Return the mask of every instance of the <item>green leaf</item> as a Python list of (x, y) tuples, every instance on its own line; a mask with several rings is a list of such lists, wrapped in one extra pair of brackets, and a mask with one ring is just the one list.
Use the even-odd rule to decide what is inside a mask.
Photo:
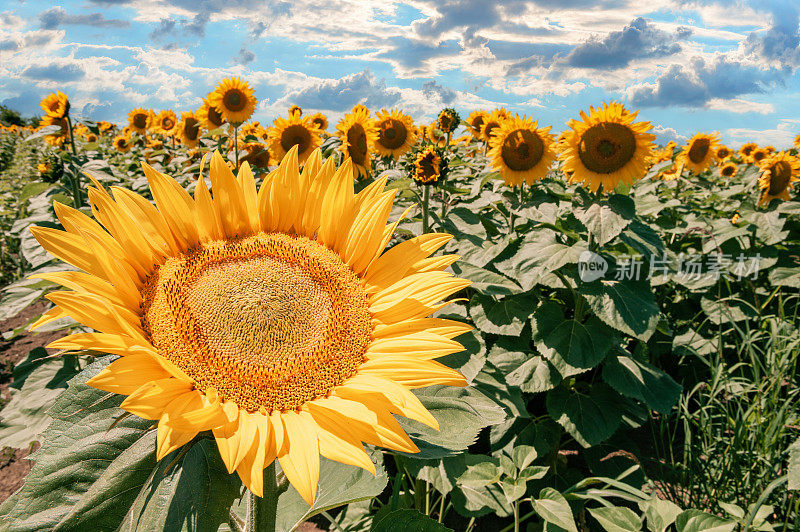
[(293, 530), (303, 522), (324, 511), (358, 501), (371, 499), (379, 495), (387, 485), (388, 479), (382, 464), (381, 452), (373, 451), (370, 458), (376, 463), (377, 477), (362, 468), (336, 462), (320, 456), (320, 474), (317, 495), (313, 507), (309, 507), (296, 490), (291, 488), (279, 496), (276, 522), (278, 530), (287, 532)]
[(500, 482), (500, 486), (505, 496), (508, 503), (512, 503), (525, 496), (527, 489), (527, 484), (526, 479), (517, 479), (505, 478)]
[(592, 508), (588, 509), (589, 513), (599, 522), (603, 529), (609, 532), (636, 532), (641, 530), (643, 524), (641, 518), (628, 508), (620, 507), (603, 507), (601, 508)]
[(650, 365), (627, 356), (614, 356), (607, 359), (603, 368), (603, 380), (614, 388), (618, 393), (643, 401), (650, 409), (667, 414), (679, 399), (682, 387), (666, 373)]
[(446, 527), (440, 523), (421, 513), (415, 510), (407, 509), (402, 509), (386, 513), (377, 522), (373, 522), (370, 532), (393, 532), (399, 530), (406, 532), (453, 532), (452, 529)]
[(515, 282), (500, 274), (460, 261), (452, 265), (454, 271), (458, 276), (472, 281), (470, 288), (487, 295), (507, 295), (522, 292), (522, 289)]
[(626, 219), (616, 212), (608, 205), (602, 205), (598, 203), (594, 203), (585, 208), (578, 208), (574, 210), (575, 217), (586, 227), (588, 231), (594, 238), (597, 244), (601, 246), (605, 244), (617, 236), (630, 222), (630, 218)]
[(615, 432), (621, 421), (621, 414), (617, 406), (619, 396), (605, 384), (596, 384), (591, 386), (587, 394), (561, 386), (547, 393), (546, 404), (547, 410), (551, 417), (561, 424), (570, 435), (584, 447), (588, 447), (600, 443), (608, 438)]
[(506, 297), (498, 301), (490, 297), (478, 295), (474, 296), (470, 302), (470, 314), (478, 328), (484, 332), (512, 336), (520, 334), (526, 322), (534, 312), (537, 299), (531, 294), (526, 293)]
[(552, 389), (562, 381), (562, 377), (556, 369), (549, 361), (538, 355), (527, 359), (513, 371), (507, 374), (506, 380), (510, 385), (519, 386), (522, 391), (528, 393), (537, 393), (546, 391)]
[(670, 525), (674, 522), (676, 518), (682, 511), (680, 507), (671, 501), (659, 499), (657, 496), (651, 499), (639, 503), (639, 507), (644, 513), (647, 523), (648, 530), (652, 532), (665, 532)]
[(606, 324), (620, 331), (635, 337), (643, 341), (647, 341), (655, 330), (659, 320), (660, 312), (655, 302), (650, 286), (646, 282), (605, 280), (599, 280), (594, 282), (580, 284), (579, 291), (586, 299), (593, 312)]
[(791, 490), (800, 490), (800, 437), (788, 447), (789, 456), (788, 469), (788, 482), (787, 487)]
[[(468, 517), (476, 517), (495, 512), (500, 518), (512, 514), (512, 509), (499, 483), (499, 469), (494, 458), (481, 455), (462, 454), (460, 456), (445, 460), (445, 466), (450, 474), (450, 478), (455, 478), (457, 488), (452, 491), (451, 497), (454, 507), (459, 514)], [(497, 474), (492, 476), (496, 481), (488, 482), (489, 476), (496, 469)]]
[(562, 367), (561, 361), (571, 368), (588, 369), (594, 367), (602, 361), (610, 349), (615, 336), (614, 332), (596, 318), (590, 317), (584, 324), (572, 319), (565, 319), (560, 306), (554, 302), (547, 302), (540, 306), (535, 313), (536, 328), (533, 338), (537, 348), (542, 354), (552, 362), (562, 375), (568, 375), (570, 368)]
[(437, 361), (451, 368), (456, 369), (461, 373), (470, 384), (486, 363), (486, 347), (483, 337), (478, 330), (474, 329), (453, 339), (464, 345), (464, 350), (457, 353), (450, 354), (437, 359)]
[(675, 520), (675, 525), (678, 532), (730, 532), (734, 530), (737, 525), (735, 521), (723, 518), (694, 509), (690, 509), (679, 514)]
[(570, 532), (578, 532), (570, 506), (564, 496), (553, 488), (548, 487), (541, 490), (539, 498), (532, 501), (534, 509), (545, 522), (550, 523)]
[(562, 244), (558, 239), (556, 232), (550, 229), (538, 229), (527, 233), (520, 244), (519, 251), (507, 259), (495, 263), (495, 267), (501, 272), (518, 282), (524, 289), (529, 290), (539, 283), (545, 275), (560, 268), (566, 264), (577, 263), (581, 253), (587, 249), (586, 243), (580, 241), (571, 245)]
[(474, 388), (461, 388), (446, 386), (433, 386), (414, 391), (424, 405), (438, 421), (440, 430), (437, 431), (418, 422), (404, 417), (397, 418), (401, 425), (420, 448), (420, 453), (408, 454), (407, 456), (423, 459), (439, 458), (452, 455), (464, 450), (475, 441), (482, 428), (501, 423), (506, 416), (502, 408)]

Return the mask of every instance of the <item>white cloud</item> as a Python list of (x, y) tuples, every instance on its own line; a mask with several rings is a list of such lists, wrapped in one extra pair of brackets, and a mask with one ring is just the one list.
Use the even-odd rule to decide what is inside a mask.
[(725, 131), (726, 136), (739, 143), (755, 142), (761, 145), (773, 145), (780, 149), (787, 149), (792, 146), (794, 140), (800, 130), (800, 120), (796, 119), (781, 119), (775, 129), (767, 129), (761, 130), (741, 128), (732, 128)]
[(709, 109), (726, 111), (741, 114), (753, 113), (762, 114), (771, 114), (775, 112), (775, 108), (773, 104), (769, 103), (751, 101), (739, 98), (725, 99), (716, 98), (709, 101), (706, 107)]

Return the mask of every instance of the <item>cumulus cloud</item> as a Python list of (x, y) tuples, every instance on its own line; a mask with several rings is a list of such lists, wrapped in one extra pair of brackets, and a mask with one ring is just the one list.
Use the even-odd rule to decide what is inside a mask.
[(242, 47), (237, 54), (233, 59), (234, 62), (241, 65), (246, 65), (252, 62), (256, 59), (256, 55), (252, 51), (248, 50), (244, 47)]
[(776, 128), (768, 129), (764, 129), (732, 128), (725, 131), (726, 135), (736, 141), (741, 143), (753, 141), (763, 145), (773, 145), (780, 149), (790, 148), (800, 126), (800, 120), (792, 119), (784, 119), (779, 121)]
[(22, 71), (22, 75), (28, 78), (36, 80), (44, 80), (60, 82), (70, 82), (79, 80), (84, 78), (86, 74), (83, 68), (76, 64), (72, 63), (60, 64), (53, 63), (46, 65), (33, 65), (26, 68)]
[(572, 49), (565, 59), (566, 65), (581, 68), (613, 69), (626, 67), (633, 61), (638, 59), (657, 58), (673, 55), (681, 51), (679, 41), (690, 36), (692, 32), (689, 28), (681, 27), (673, 34), (657, 28), (642, 17), (638, 17), (620, 31), (614, 31), (601, 38), (593, 37)]
[(675, 141), (677, 143), (681, 143), (686, 141), (687, 137), (678, 133), (678, 131), (674, 128), (661, 126), (660, 124), (653, 127), (652, 133), (656, 135), (658, 145), (659, 144), (664, 145), (671, 141)]
[(772, 11), (772, 23), (764, 32), (754, 32), (749, 34), (744, 44), (746, 52), (755, 54), (772, 63), (788, 69), (800, 68), (800, 8), (796, 2), (780, 1), (766, 2), (762, 5)]
[(455, 100), (457, 95), (455, 91), (439, 84), (435, 81), (431, 81), (423, 83), (422, 88), (423, 93), (430, 98), (440, 100), (446, 105), (450, 105)]
[(388, 88), (384, 79), (379, 79), (367, 69), (366, 70), (336, 79), (325, 79), (291, 94), (291, 101), (303, 108), (342, 111), (348, 110), (358, 103), (363, 103), (370, 107), (390, 107), (399, 103), (400, 99), (399, 93)]
[(116, 19), (108, 19), (101, 13), (96, 13), (76, 15), (68, 14), (62, 7), (54, 7), (40, 13), (38, 17), (40, 24), (43, 29), (55, 29), (63, 25), (84, 25), (96, 27), (127, 27), (131, 24), (127, 21)]

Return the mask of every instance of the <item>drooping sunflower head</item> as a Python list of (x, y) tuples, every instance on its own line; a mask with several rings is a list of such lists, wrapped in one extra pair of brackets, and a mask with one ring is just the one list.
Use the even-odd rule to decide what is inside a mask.
[(178, 135), (182, 144), (190, 148), (196, 147), (198, 143), (201, 131), (200, 120), (193, 112), (183, 112), (178, 128)]
[(296, 113), (286, 118), (278, 118), (273, 121), (274, 127), (269, 129), (267, 135), (270, 146), (271, 157), (278, 162), (282, 161), (284, 157), (294, 146), (298, 146), (298, 156), (300, 164), (303, 164), (310, 155), (320, 144), (320, 131), (313, 124), (309, 116), (304, 117)]
[(629, 112), (619, 103), (612, 101), (598, 108), (590, 107), (589, 115), (581, 111), (581, 120), (570, 120), (561, 145), (560, 157), (564, 161), (563, 170), (573, 173), (569, 178), (570, 182), (579, 182), (594, 192), (601, 187), (604, 192), (611, 192), (621, 183), (631, 184), (645, 175), (652, 155), (654, 135), (647, 132), (652, 128), (649, 122), (634, 122), (639, 111)]
[(223, 79), (209, 95), (208, 98), (209, 104), (215, 108), (225, 121), (234, 124), (240, 124), (248, 120), (252, 115), (258, 102), (254, 96), (254, 92), (249, 83), (237, 77)]
[(196, 114), (204, 128), (208, 130), (214, 130), (220, 127), (226, 123), (226, 121), (222, 115), (209, 102), (208, 98), (205, 98), (203, 104)]
[(742, 157), (744, 161), (748, 162), (752, 162), (751, 157), (753, 151), (758, 148), (758, 144), (753, 142), (749, 142), (742, 145), (739, 150), (739, 153)]
[(337, 134), (341, 141), (340, 149), (346, 158), (352, 159), (354, 175), (357, 178), (361, 178), (369, 174), (371, 166), (371, 155), (378, 138), (378, 131), (373, 120), (369, 116), (369, 110), (361, 104), (354, 107), (352, 112), (345, 115), (337, 125)]
[(47, 296), (57, 307), (38, 320), (34, 328), (65, 314), (97, 332), (73, 334), (49, 344), (52, 348), (68, 350), (90, 349), (122, 356), (86, 383), (98, 389), (127, 396), (120, 406), (132, 414), (157, 422), (156, 455), (159, 460), (206, 430), (214, 434), (223, 462), (256, 496), (263, 496), (263, 470), (277, 458), (286, 477), (310, 505), (315, 501), (321, 456), (376, 472), (362, 442), (405, 452), (418, 450), (393, 416), (404, 415), (438, 429), (438, 423), (410, 390), (431, 385), (466, 385), (464, 376), (434, 359), (464, 349), (454, 338), (470, 329), (459, 322), (426, 317), (446, 305), (442, 300), (470, 283), (444, 271), (457, 257), (428, 257), (450, 239), (449, 235), (431, 234), (413, 238), (384, 251), (398, 222), (387, 226), (395, 191), (384, 191), (386, 179), (380, 179), (355, 195), (349, 160), (338, 169), (316, 150), (299, 173), (295, 146), (258, 190), (249, 165), (245, 162), (236, 177), (219, 154), (212, 157), (210, 175), (214, 197), (201, 177), (192, 198), (174, 179), (143, 165), (156, 205), (129, 190), (113, 187), (110, 193), (96, 180), (88, 195), (96, 222), (78, 210), (56, 203), (54, 208), (66, 231), (37, 226), (31, 231), (46, 250), (83, 271), (41, 273), (39, 277), (70, 288)]
[(719, 137), (717, 133), (710, 134), (702, 133), (697, 133), (689, 140), (682, 150), (678, 157), (682, 160), (687, 168), (696, 174), (700, 174), (711, 166), (716, 160), (716, 153), (719, 146)]
[(241, 162), (248, 162), (251, 166), (262, 169), (268, 168), (271, 163), (271, 160), (269, 150), (267, 146), (259, 143), (247, 143), (244, 148), (248, 153), (241, 160)]
[(146, 135), (152, 124), (152, 111), (142, 108), (138, 108), (129, 112), (128, 117), (128, 127), (139, 134)]
[(733, 177), (737, 172), (738, 168), (736, 164), (732, 162), (728, 162), (719, 167), (719, 172), (720, 176), (727, 178)]
[(122, 135), (117, 135), (114, 139), (112, 143), (116, 150), (124, 153), (129, 151), (132, 147), (132, 143), (130, 138)]
[(66, 117), (60, 118), (48, 115), (43, 117), (40, 121), (40, 127), (57, 126), (60, 128), (52, 133), (45, 136), (44, 138), (47, 143), (53, 146), (58, 147), (62, 146), (68, 138), (69, 132), (69, 123)]
[(322, 132), (326, 131), (329, 125), (327, 117), (323, 113), (319, 112), (310, 116), (310, 119), (313, 125)]
[(492, 161), (493, 168), (499, 170), (507, 186), (517, 186), (524, 182), (530, 185), (540, 180), (545, 176), (556, 157), (556, 153), (554, 149), (554, 136), (549, 133), (551, 127), (537, 128), (538, 122), (524, 116), (521, 118), (517, 116), (505, 120), (501, 126), (496, 130), (489, 144), (490, 148), (488, 154)]
[(722, 162), (727, 160), (733, 155), (733, 151), (726, 146), (722, 145), (717, 148), (715, 153), (715, 157), (718, 162)]
[(496, 128), (500, 127), (503, 121), (507, 118), (507, 114), (502, 113), (501, 109), (497, 109), (485, 118), (485, 120), (482, 131), (483, 140), (487, 142), (491, 142), (492, 136), (495, 132)]
[(390, 111), (383, 110), (377, 113), (375, 122), (378, 132), (378, 136), (375, 145), (376, 152), (382, 156), (392, 156), (395, 160), (411, 149), (417, 140), (412, 118), (404, 113), (400, 110), (395, 109)]
[(445, 132), (438, 128), (436, 121), (427, 127), (427, 133), (428, 141), (432, 143), (435, 146), (440, 147), (444, 147), (446, 143), (446, 137)]
[(770, 156), (763, 160), (759, 166), (763, 172), (759, 180), (759, 188), (763, 191), (758, 205), (767, 205), (771, 200), (775, 199), (790, 200), (790, 191), (794, 183), (800, 180), (800, 159), (784, 151)]
[(762, 162), (766, 160), (770, 153), (764, 148), (757, 148), (751, 152), (750, 158), (753, 163), (760, 166)]
[(472, 112), (469, 116), (467, 120), (467, 126), (470, 132), (474, 138), (479, 139), (481, 138), (483, 127), (488, 115), (485, 111), (477, 110)]
[(412, 179), (419, 185), (435, 185), (443, 180), (445, 171), (446, 163), (439, 150), (432, 146), (426, 146), (417, 152), (413, 162), (413, 170)]
[(153, 122), (153, 129), (155, 133), (167, 136), (173, 136), (178, 133), (177, 128), (178, 123), (176, 115), (173, 110), (163, 110), (154, 117)]
[(446, 134), (451, 133), (457, 129), (461, 121), (460, 116), (454, 108), (445, 108), (439, 113), (436, 124), (439, 129)]
[(55, 92), (50, 94), (41, 100), (40, 105), (44, 111), (46, 116), (57, 118), (63, 118), (67, 116), (70, 108), (70, 104), (66, 95), (58, 90)]
[(299, 106), (295, 105), (293, 105), (289, 107), (288, 111), (288, 115), (291, 116), (296, 113), (302, 115), (302, 110)]

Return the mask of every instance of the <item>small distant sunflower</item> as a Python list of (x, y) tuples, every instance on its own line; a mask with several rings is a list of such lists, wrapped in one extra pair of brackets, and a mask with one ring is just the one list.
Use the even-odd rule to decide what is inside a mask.
[(340, 149), (346, 158), (348, 157), (352, 160), (354, 177), (359, 178), (366, 176), (370, 172), (371, 162), (371, 153), (378, 138), (378, 131), (373, 121), (369, 116), (369, 110), (361, 104), (357, 104), (350, 113), (346, 114), (342, 120), (337, 124), (337, 134), (341, 141)]
[(427, 146), (419, 151), (416, 155), (413, 162), (413, 172), (412, 179), (419, 185), (432, 185), (436, 184), (442, 179), (443, 159), (441, 155), (437, 149), (431, 146)]
[(113, 129), (116, 127), (113, 123), (106, 121), (100, 121), (96, 123), (101, 134), (105, 132)]
[(58, 147), (62, 146), (68, 138), (69, 132), (69, 124), (67, 118), (60, 118), (48, 115), (43, 117), (40, 122), (40, 127), (53, 126), (59, 126), (60, 129), (51, 134), (45, 136), (44, 138), (47, 143), (53, 146)]
[(744, 144), (740, 147), (739, 152), (744, 161), (748, 162), (752, 162), (751, 157), (753, 151), (758, 148), (757, 144), (753, 142), (749, 142)]
[(129, 128), (133, 131), (145, 136), (152, 125), (152, 111), (142, 108), (138, 108), (131, 111), (128, 115)]
[(467, 120), (467, 125), (468, 129), (474, 138), (478, 139), (481, 138), (484, 123), (486, 122), (488, 115), (485, 111), (477, 110), (472, 112), (469, 116)]
[(237, 77), (226, 78), (217, 85), (216, 89), (209, 94), (208, 99), (209, 104), (215, 108), (227, 122), (234, 124), (240, 124), (248, 120), (252, 115), (255, 109), (257, 102), (253, 90), (247, 82)]
[(88, 349), (120, 355), (85, 384), (122, 397), (121, 409), (156, 423), (155, 459), (160, 460), (189, 444), (201, 433), (212, 437), (228, 473), (235, 473), (255, 496), (264, 497), (264, 469), (278, 461), (287, 480), (310, 506), (316, 501), (321, 457), (377, 473), (363, 443), (408, 453), (420, 451), (394, 417), (411, 418), (438, 431), (439, 423), (411, 390), (436, 385), (466, 386), (464, 375), (435, 359), (464, 350), (454, 338), (471, 330), (468, 324), (429, 316), (450, 303), (442, 300), (471, 284), (444, 270), (458, 258), (452, 255), (429, 257), (452, 237), (447, 234), (427, 234), (401, 242), (385, 251), (397, 224), (387, 224), (397, 191), (384, 191), (385, 178), (354, 195), (349, 161), (338, 168), (316, 150), (300, 173), (294, 148), (258, 191), (252, 171), (246, 163), (235, 176), (219, 154), (213, 155), (209, 170), (213, 196), (201, 178), (192, 197), (176, 180), (143, 164), (155, 204), (131, 191), (114, 186), (113, 195), (95, 180), (87, 195), (97, 222), (80, 211), (55, 202), (54, 209), (66, 230), (35, 226), (30, 231), (45, 250), (84, 272), (65, 271), (36, 274), (67, 288), (45, 296), (57, 306), (34, 324), (33, 329), (66, 314), (96, 332), (77, 332), (54, 341), (47, 347), (72, 351)]
[(649, 122), (634, 122), (638, 112), (629, 113), (621, 103), (612, 101), (599, 108), (590, 107), (590, 114), (580, 111), (582, 120), (571, 120), (567, 123), (570, 129), (565, 131), (560, 156), (564, 161), (563, 170), (572, 173), (569, 178), (569, 182), (581, 182), (594, 193), (602, 186), (603, 192), (612, 192), (620, 182), (631, 184), (645, 175), (652, 153), (655, 136), (647, 132), (652, 128)]
[(763, 161), (770, 155), (768, 151), (764, 148), (758, 148), (753, 150), (750, 157), (752, 162), (760, 166)]
[(52, 168), (51, 167), (50, 163), (45, 162), (43, 163), (39, 163), (37, 166), (37, 170), (40, 174), (44, 175), (49, 174)]
[(201, 125), (208, 130), (213, 130), (217, 129), (226, 123), (224, 117), (211, 105), (209, 103), (208, 99), (204, 99), (204, 102), (200, 109), (196, 112), (196, 115), (201, 122)]
[(545, 176), (556, 157), (554, 149), (554, 135), (549, 133), (551, 127), (537, 128), (538, 122), (524, 116), (520, 118), (516, 116), (508, 119), (496, 130), (489, 144), (490, 148), (488, 154), (492, 159), (492, 167), (500, 172), (507, 186), (517, 186), (525, 182), (530, 185), (540, 180)]
[(716, 160), (716, 153), (719, 143), (719, 138), (717, 133), (710, 134), (702, 133), (697, 133), (686, 144), (678, 157), (684, 162), (686, 168), (696, 174), (700, 174), (711, 166)]
[(428, 140), (433, 144), (438, 147), (444, 147), (446, 143), (446, 137), (444, 132), (439, 128), (435, 122), (427, 127), (427, 132)]
[(504, 107), (500, 107), (495, 109), (494, 113), (499, 117), (502, 119), (509, 118), (512, 116), (510, 112)]
[(122, 135), (117, 135), (113, 141), (113, 145), (118, 151), (123, 152), (127, 152), (131, 149), (132, 145), (131, 139), (127, 137)]
[(733, 177), (737, 172), (738, 168), (736, 164), (731, 162), (727, 162), (720, 167), (719, 172), (720, 176), (728, 178)]
[(740, 212), (736, 212), (731, 219), (731, 223), (735, 225), (739, 222), (741, 217), (739, 213)]
[(378, 130), (378, 136), (375, 146), (376, 152), (382, 156), (391, 156), (396, 160), (401, 156), (411, 149), (417, 140), (412, 118), (401, 111), (396, 109), (391, 111), (383, 110), (377, 113), (375, 123)]
[(200, 127), (200, 119), (192, 112), (183, 112), (182, 117), (177, 129), (178, 136), (182, 144), (189, 148), (193, 148), (197, 146), (201, 130)]
[(97, 142), (98, 138), (94, 133), (87, 133), (84, 138), (87, 143), (92, 143)]
[(460, 115), (452, 108), (444, 108), (439, 114), (436, 123), (437, 128), (441, 130), (445, 134), (454, 132), (460, 124)]
[(764, 160), (760, 166), (763, 172), (758, 183), (762, 193), (759, 203), (759, 205), (767, 205), (773, 199), (789, 200), (790, 196), (789, 192), (793, 184), (800, 179), (800, 159), (784, 151), (775, 154)]
[(177, 126), (178, 124), (176, 114), (171, 110), (163, 110), (155, 116), (152, 122), (152, 126), (155, 133), (167, 136), (174, 136), (177, 132)]
[(313, 125), (322, 132), (326, 131), (329, 125), (327, 117), (323, 113), (319, 112), (310, 116), (310, 119)]
[(302, 108), (296, 105), (293, 105), (289, 107), (288, 111), (288, 115), (290, 116), (296, 113), (302, 115)]
[(303, 164), (313, 151), (319, 146), (320, 140), (319, 130), (313, 124), (308, 116), (303, 117), (299, 114), (290, 114), (288, 118), (278, 118), (273, 121), (274, 127), (270, 128), (267, 134), (270, 147), (271, 157), (277, 162), (281, 162), (286, 154), (290, 151), (293, 146), (298, 146), (298, 164)]
[(67, 116), (70, 108), (70, 104), (66, 95), (58, 90), (41, 100), (40, 105), (47, 116), (55, 118), (63, 118)]
[(500, 113), (500, 110), (495, 110), (485, 118), (485, 120), (482, 131), (483, 141), (490, 142), (496, 128), (500, 127), (503, 121), (507, 118), (507, 114)]
[(680, 161), (676, 161), (676, 164), (672, 165), (670, 168), (660, 172), (656, 179), (660, 178), (662, 180), (667, 181), (676, 180), (682, 174), (683, 170), (683, 165)]
[(722, 162), (728, 159), (733, 155), (733, 151), (729, 148), (727, 146), (721, 145), (716, 150), (715, 154), (717, 161)]

